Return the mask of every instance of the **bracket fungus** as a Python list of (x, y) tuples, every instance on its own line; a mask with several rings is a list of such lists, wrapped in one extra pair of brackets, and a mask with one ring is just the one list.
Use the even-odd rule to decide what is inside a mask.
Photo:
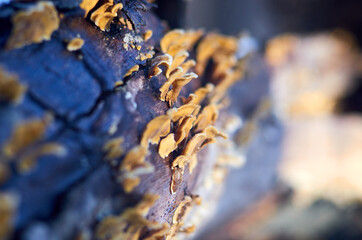
[(168, 101), (170, 106), (174, 104), (177, 100), (177, 98), (182, 88), (193, 79), (197, 78), (199, 76), (194, 73), (190, 72), (192, 73), (187, 73), (181, 77), (175, 80), (172, 84), (173, 88), (166, 94), (166, 101)]
[[(160, 56), (154, 60), (149, 77), (157, 76), (163, 71), (158, 66), (162, 64), (166, 65), (165, 75), (168, 80), (160, 87), (160, 100), (164, 101), (168, 101), (170, 106), (174, 104), (177, 100), (177, 98), (183, 86), (190, 82), (193, 79), (199, 77), (194, 72), (188, 72), (190, 68), (195, 66), (196, 62), (192, 60), (185, 61), (189, 56), (188, 50), (191, 49), (204, 32), (200, 31), (193, 31), (173, 30), (168, 33), (162, 38), (160, 43), (161, 49), (165, 54)], [(172, 84), (172, 90), (170, 88)]]
[[(189, 163), (193, 156), (194, 155), (204, 147), (208, 144), (215, 142), (215, 137), (219, 137), (226, 138), (228, 137), (224, 134), (218, 131), (215, 127), (211, 126), (208, 126), (200, 133), (195, 134), (187, 143), (186, 147), (183, 150), (182, 155), (178, 156), (172, 163), (172, 168), (174, 168), (178, 167), (182, 169), (184, 169), (185, 165)], [(193, 168), (195, 166), (195, 162), (194, 164)]]
[(150, 209), (154, 204), (159, 197), (158, 195), (145, 194), (141, 202), (134, 207), (127, 208), (121, 215), (117, 216), (109, 216), (104, 218), (98, 225), (96, 229), (96, 235), (97, 239), (102, 240), (132, 239), (139, 239), (142, 231), (146, 229), (151, 230), (156, 230), (147, 239), (156, 239), (157, 235), (164, 234), (169, 228), (169, 224), (161, 224), (157, 222), (151, 221), (146, 218), (146, 216)]
[(24, 46), (29, 45), (33, 43), (39, 43), (45, 40), (50, 40), (52, 33), (59, 28), (60, 21), (58, 15), (58, 13), (52, 2), (41, 1), (32, 7), (26, 10), (22, 11), (18, 11), (12, 18), (13, 28), (10, 36), (7, 41), (6, 45), (6, 49), (10, 50), (16, 48), (20, 48)]
[(167, 70), (167, 68), (169, 68), (173, 60), (171, 55), (165, 54), (166, 55), (161, 55), (154, 58), (151, 63), (151, 67), (149, 71), (149, 78), (151, 78), (160, 74), (161, 72), (162, 74), (162, 69), (159, 68), (159, 66), (165, 66)]
[(66, 148), (62, 145), (58, 143), (45, 143), (31, 150), (26, 154), (20, 158), (17, 164), (17, 170), (22, 173), (29, 172), (35, 166), (37, 161), (41, 156), (48, 155), (54, 155), (60, 157), (61, 157), (65, 156), (66, 152)]
[(67, 45), (67, 50), (70, 51), (76, 51), (80, 49), (81, 49), (84, 44), (84, 40), (82, 38), (76, 37), (78, 38), (73, 38)]
[(181, 143), (183, 140), (187, 139), (191, 130), (196, 119), (196, 117), (194, 116), (187, 116), (183, 118), (176, 131), (175, 140), (176, 138), (176, 143), (177, 145)]
[(148, 30), (143, 34), (144, 40), (145, 42), (149, 40), (152, 36), (153, 34), (152, 30)]
[(110, 26), (114, 18), (117, 17), (118, 13), (117, 12), (123, 8), (123, 4), (122, 3), (118, 3), (114, 5), (113, 0), (110, 0), (106, 3), (105, 3), (97, 9), (91, 14), (90, 18), (94, 23), (97, 26), (103, 31), (108, 31), (110, 30)]
[(125, 192), (131, 192), (134, 188), (138, 186), (141, 181), (140, 176), (146, 174), (154, 172), (154, 167), (149, 163), (145, 161), (146, 157), (148, 153), (148, 149), (140, 145), (133, 148), (127, 153), (119, 167), (120, 176), (119, 178), (122, 183)]
[(165, 137), (170, 132), (170, 128), (171, 120), (169, 116), (165, 115), (162, 115), (155, 118), (148, 123), (144, 132), (142, 136), (141, 142), (141, 146), (142, 146), (147, 149), (149, 143), (154, 144), (158, 144), (160, 140), (161, 137)]
[(168, 111), (167, 113), (170, 117), (172, 121), (176, 123), (181, 120), (185, 117), (190, 116), (197, 116), (200, 110), (201, 106), (197, 104), (189, 103), (191, 104), (185, 104), (181, 106), (178, 108), (173, 108), (169, 110)]
[[(58, 239), (68, 239), (88, 231), (90, 237), (102, 240), (131, 239), (173, 239), (177, 233), (192, 233), (196, 225), (184, 224), (186, 213), (197, 200), (195, 196), (183, 196), (196, 189), (205, 169), (201, 164), (214, 164), (214, 161), (204, 161), (207, 152), (198, 153), (207, 145), (215, 142), (217, 137), (227, 137), (214, 127), (223, 108), (222, 102), (227, 96), (226, 92), (239, 76), (238, 61), (235, 57), (235, 39), (215, 34), (204, 35), (203, 31), (173, 30), (162, 36), (164, 28), (159, 18), (151, 12), (143, 14), (152, 4), (143, 0), (100, 0), (58, 1), (30, 1), (24, 5), (11, 0), (10, 7), (14, 6), (13, 23), (14, 27), (6, 45), (9, 50), (50, 39), (52, 33), (60, 27), (52, 41), (36, 46), (29, 46), (19, 51), (4, 51), (2, 58), (9, 69), (17, 72), (29, 87), (29, 92), (16, 76), (0, 68), (0, 104), (6, 107), (4, 115), (11, 114), (4, 122), (14, 127), (13, 131), (2, 132), (0, 136), (6, 136), (0, 148), (0, 181), (5, 188), (19, 187), (23, 182), (33, 178), (39, 182), (33, 194), (25, 193), (21, 206), (19, 221), (27, 227), (15, 234), (21, 238), (31, 230), (34, 219), (40, 214), (37, 206), (29, 206), (36, 201), (54, 206), (54, 200), (48, 196), (62, 196), (66, 202), (60, 213), (50, 210), (44, 222), (50, 237), (55, 231)], [(85, 223), (73, 210), (90, 195), (92, 203), (85, 206)], [(224, 162), (231, 162), (234, 156), (223, 154), (214, 173), (221, 173)], [(150, 211), (158, 196), (146, 194), (150, 189), (161, 195), (161, 201)], [(142, 195), (144, 199), (134, 207), (125, 208)], [(49, 116), (38, 118), (48, 111), (54, 112), (54, 122)], [(75, 8), (58, 7), (65, 2), (75, 4)], [(45, 191), (38, 190), (44, 186), (40, 181), (48, 178)], [(155, 222), (151, 219), (162, 219), (173, 224)], [(2, 238), (5, 224), (0, 225), (0, 238)], [(52, 57), (48, 62), (49, 50), (54, 50)], [(10, 104), (18, 103), (25, 95), (25, 101), (15, 106)], [(18, 59), (24, 58), (24, 64), (16, 63)], [(63, 225), (64, 233), (56, 225)], [(82, 50), (73, 54), (66, 51)], [(64, 217), (71, 211), (72, 218)], [(70, 223), (75, 224), (74, 228), (66, 226)], [(105, 213), (111, 215), (100, 219)], [(56, 8), (60, 9), (60, 20)], [(59, 161), (58, 156), (66, 156)], [(212, 171), (213, 165), (206, 167)], [(31, 173), (21, 174), (31, 169)], [(4, 222), (1, 215), (0, 222)]]
[(121, 156), (124, 152), (124, 150), (121, 145), (123, 144), (124, 140), (124, 138), (122, 137), (118, 137), (111, 139), (106, 142), (103, 147), (103, 151), (106, 152), (105, 160), (112, 160), (117, 158)]
[(82, 0), (81, 5), (80, 3), (80, 7), (85, 11), (85, 13), (84, 17), (87, 17), (88, 13), (96, 6), (99, 0)]
[(129, 69), (127, 73), (123, 76), (124, 78), (129, 76), (135, 72), (137, 72), (139, 69), (139, 65), (135, 64), (137, 65), (135, 65), (131, 68)]
[(0, 239), (8, 239), (13, 231), (13, 227), (16, 215), (16, 211), (17, 209), (19, 200), (17, 196), (13, 194), (5, 192), (0, 192)]
[(199, 39), (202, 36), (203, 32), (202, 30), (192, 31), (193, 30), (187, 31), (185, 31), (180, 29), (176, 29), (169, 32), (162, 38), (160, 42), (161, 50), (166, 53), (169, 51), (172, 46), (182, 46), (186, 50), (190, 50)]
[(160, 158), (165, 158), (172, 152), (176, 149), (177, 149), (177, 144), (175, 140), (175, 136), (172, 132), (172, 134), (170, 134), (161, 140), (159, 144), (159, 155), (162, 157)]
[(217, 105), (213, 104), (212, 104), (204, 107), (201, 112), (198, 116), (195, 122), (196, 127), (196, 131), (200, 131), (206, 128), (207, 126), (212, 125), (214, 124), (217, 119), (219, 115), (219, 109)]
[(44, 137), (47, 127), (51, 120), (51, 116), (47, 116), (42, 119), (35, 119), (27, 121), (16, 126), (16, 128), (14, 129), (10, 138), (3, 147), (3, 154), (7, 157), (13, 157), (19, 153), (32, 144), (40, 140)]
[(19, 103), (22, 99), (25, 91), (26, 91), (26, 87), (18, 81), (18, 76), (12, 73), (10, 73), (6, 71), (1, 67), (0, 68), (0, 102), (15, 103), (15, 104)]
[(197, 61), (196, 71), (199, 75), (204, 71), (208, 61), (212, 58), (215, 60), (220, 59), (220, 54), (226, 55), (232, 58), (237, 49), (237, 42), (236, 38), (232, 37), (227, 37), (217, 34), (209, 34), (203, 39), (201, 41), (197, 47), (196, 59)]
[(193, 103), (195, 104), (199, 104), (203, 102), (203, 101), (209, 93), (213, 92), (214, 88), (214, 85), (210, 83), (207, 83), (205, 87), (201, 87), (195, 91), (195, 93), (188, 95), (190, 96), (186, 99), (185, 100), (185, 104)]
[(191, 195), (192, 196), (185, 196), (183, 200), (180, 202), (175, 211), (172, 218), (172, 223), (170, 229), (167, 234), (166, 236), (166, 240), (170, 240), (174, 239), (178, 231), (179, 232), (186, 230), (184, 229), (189, 229), (189, 231), (195, 230), (195, 226), (194, 225), (184, 228), (183, 228), (185, 224), (184, 222), (189, 212), (194, 204), (200, 205), (201, 203), (200, 197)]

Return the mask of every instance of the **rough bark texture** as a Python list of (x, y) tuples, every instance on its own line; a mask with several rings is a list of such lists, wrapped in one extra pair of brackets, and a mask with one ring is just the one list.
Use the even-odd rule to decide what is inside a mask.
[[(136, 204), (147, 191), (161, 196), (148, 215), (148, 219), (160, 222), (171, 222), (174, 210), (186, 194), (197, 194), (193, 189), (207, 161), (201, 157), (196, 169), (191, 175), (186, 171), (178, 191), (173, 196), (169, 189), (171, 174), (170, 163), (160, 158), (155, 147), (151, 147), (147, 160), (155, 166), (155, 172), (142, 176), (142, 183), (130, 194), (125, 194), (116, 179), (118, 169), (105, 162), (103, 147), (108, 140), (120, 136), (124, 137), (124, 153), (139, 143), (142, 134), (148, 122), (155, 117), (165, 113), (169, 108), (167, 103), (158, 100), (158, 89), (165, 80), (163, 75), (148, 80), (149, 62), (135, 59), (138, 53), (136, 49), (125, 50), (123, 46), (125, 35), (135, 33), (112, 23), (110, 32), (102, 32), (90, 20), (83, 18), (77, 1), (54, 1), (59, 11), (64, 14), (59, 29), (53, 33), (51, 40), (9, 51), (0, 50), (0, 64), (6, 71), (17, 75), (21, 83), (27, 86), (23, 101), (17, 105), (4, 102), (0, 106), (0, 146), (4, 145), (17, 125), (32, 119), (42, 119), (49, 112), (53, 117), (53, 122), (47, 126), (44, 138), (32, 147), (45, 143), (54, 142), (64, 146), (67, 152), (65, 156), (44, 155), (38, 158), (35, 165), (29, 172), (21, 173), (16, 169), (17, 157), (8, 162), (11, 175), (0, 187), (0, 192), (12, 192), (19, 198), (14, 225), (14, 239), (73, 239), (81, 232), (94, 229), (95, 224), (105, 215), (117, 214), (127, 207)], [(246, 81), (238, 82), (231, 95), (231, 107), (224, 111), (234, 113), (245, 120), (253, 115), (262, 98), (268, 95), (267, 70), (260, 58), (254, 58), (250, 65), (251, 70)], [(272, 160), (270, 170), (265, 176), (264, 180), (255, 179), (255, 189), (250, 190), (255, 198), (250, 198), (250, 192), (246, 194), (241, 207), (245, 207), (270, 188), (269, 184), (275, 173), (275, 157), (278, 153), (272, 148), (266, 148), (263, 155), (251, 155), (262, 163), (267, 161), (269, 156)], [(152, 39), (142, 43), (142, 51), (150, 46), (154, 46), (157, 54), (160, 39), (164, 33), (165, 27), (151, 11), (141, 12), (141, 16), (145, 23), (138, 31), (142, 33), (149, 29), (153, 31)], [(280, 128), (270, 112), (264, 119), (259, 121), (260, 133), (268, 131), (268, 126), (277, 131), (275, 137), (268, 142), (259, 140), (251, 145), (254, 149), (266, 146), (279, 146)], [(22, 4), (12, 1), (10, 5), (0, 6), (2, 15), (1, 23), (1, 44), (4, 45), (12, 27), (9, 20), (11, 13), (31, 3)], [(79, 35), (86, 43), (79, 51), (69, 52), (66, 48), (66, 42)], [(195, 79), (182, 90), (180, 95), (186, 97), (202, 85), (201, 79)], [(241, 174), (247, 183), (249, 177), (260, 175), (257, 171), (247, 172), (248, 164)], [(140, 70), (129, 77), (122, 79), (126, 72), (136, 64), (140, 65)], [(123, 86), (114, 89), (114, 84), (121, 79), (125, 82)], [(133, 1), (124, 1), (124, 5), (133, 4)], [(135, 11), (129, 8), (130, 16)]]

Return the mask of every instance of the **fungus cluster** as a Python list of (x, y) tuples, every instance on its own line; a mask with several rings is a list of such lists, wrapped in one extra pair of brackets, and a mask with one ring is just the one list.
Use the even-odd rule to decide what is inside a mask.
[[(197, 164), (197, 153), (205, 146), (216, 141), (216, 137), (228, 138), (227, 136), (214, 127), (220, 111), (224, 106), (225, 93), (230, 86), (240, 78), (242, 71), (234, 56), (236, 49), (236, 39), (213, 34), (208, 35), (202, 39), (197, 48), (199, 63), (188, 59), (188, 52), (202, 36), (202, 31), (190, 31), (174, 30), (165, 35), (160, 44), (164, 54), (156, 57), (152, 60), (149, 77), (156, 76), (163, 72), (167, 78), (166, 82), (160, 87), (160, 100), (168, 101), (170, 105), (174, 104), (182, 87), (198, 75), (188, 72), (190, 68), (197, 65), (201, 75), (205, 65), (212, 59), (215, 65), (211, 80), (215, 82), (216, 86), (209, 83), (189, 95), (178, 108), (174, 107), (168, 110), (166, 114), (156, 117), (148, 123), (143, 133), (140, 144), (127, 153), (124, 161), (128, 162), (128, 169), (123, 163), (120, 168), (122, 182), (125, 189), (128, 193), (140, 183), (140, 175), (151, 171), (151, 166), (145, 160), (149, 144), (158, 145), (158, 153), (161, 158), (169, 158), (173, 174), (171, 178), (170, 190), (172, 194), (176, 192), (183, 176), (184, 168), (188, 165), (189, 173), (192, 173)], [(160, 65), (165, 66), (165, 70), (161, 69)], [(204, 50), (210, 54), (204, 54)]]
[(85, 17), (87, 17), (90, 12), (90, 11), (95, 10), (91, 13), (90, 18), (94, 23), (97, 26), (103, 31), (108, 31), (110, 30), (110, 26), (114, 18), (118, 16), (118, 11), (122, 9), (124, 4), (120, 3), (114, 4), (113, 0), (109, 0), (101, 5), (100, 7), (94, 10), (96, 6), (99, 1), (100, 0), (83, 0), (80, 6), (85, 12), (84, 18)]
[(121, 147), (122, 143), (123, 145), (124, 139), (123, 137), (118, 137), (111, 139), (106, 142), (103, 147), (103, 151), (106, 152), (105, 158), (107, 161), (111, 161), (121, 156), (124, 152), (124, 150), (122, 146)]
[(124, 4), (120, 3), (115, 4), (114, 5), (113, 0), (108, 0), (108, 2), (104, 4), (97, 9), (91, 14), (90, 18), (94, 23), (97, 26), (103, 31), (108, 31), (110, 30), (110, 26), (114, 18), (118, 16), (118, 11), (122, 9)]
[(48, 142), (45, 143), (41, 142), (45, 136), (46, 129), (52, 120), (52, 116), (47, 115), (42, 119), (34, 119), (21, 123), (16, 126), (7, 142), (4, 145), (2, 149), (1, 154), (7, 162), (12, 159), (16, 159), (17, 167), (18, 172), (26, 172), (32, 169), (35, 165), (38, 158), (45, 155), (53, 155), (62, 156), (66, 153), (66, 149), (58, 143)]
[[(103, 31), (109, 31), (111, 24), (116, 17), (123, 26), (123, 27), (128, 29), (133, 30), (143, 24), (144, 26), (144, 22), (140, 23), (140, 16), (138, 16), (140, 10), (144, 12), (148, 5), (141, 1), (137, 3), (132, 3), (125, 6), (121, 3), (114, 3), (114, 0), (98, 1), (100, 0), (83, 0), (79, 6), (85, 11), (84, 17), (86, 17), (90, 14), (91, 21)], [(135, 12), (136, 15), (130, 14), (130, 9)], [(151, 37), (150, 32), (148, 32), (146, 36)], [(122, 10), (126, 14), (123, 14), (119, 11)], [(101, 1), (102, 5), (98, 6)]]
[[(166, 34), (162, 39), (160, 43), (161, 49), (164, 54), (157, 57), (152, 60), (149, 78), (159, 75), (163, 71), (159, 66), (163, 66), (166, 68), (165, 73), (167, 80), (160, 89), (160, 100), (164, 101), (168, 101), (171, 107), (177, 100), (177, 98), (183, 86), (190, 82), (193, 79), (199, 77), (194, 72), (188, 72), (190, 68), (194, 67), (196, 63), (194, 60), (186, 60), (189, 56), (188, 50), (191, 49), (202, 35), (202, 31), (192, 31), (174, 30)], [(171, 85), (173, 89), (170, 89)]]
[(191, 195), (192, 196), (185, 196), (184, 200), (181, 201), (176, 209), (172, 218), (172, 223), (170, 228), (166, 235), (166, 240), (169, 240), (174, 239), (175, 235), (179, 232), (192, 233), (195, 229), (195, 225), (187, 226), (189, 227), (184, 227), (185, 224), (184, 221), (193, 205), (197, 204), (198, 205), (202, 204), (201, 203), (201, 199), (200, 197)]
[(60, 21), (58, 15), (58, 13), (52, 2), (41, 1), (34, 6), (23, 11), (18, 11), (12, 18), (13, 28), (10, 36), (6, 44), (6, 49), (20, 48), (27, 45), (34, 43), (39, 43), (45, 40), (50, 40), (52, 33), (59, 28)]
[(166, 234), (169, 229), (169, 225), (167, 223), (163, 224), (147, 220), (146, 216), (151, 208), (159, 197), (158, 195), (145, 194), (141, 202), (134, 207), (127, 208), (121, 215), (117, 216), (110, 216), (103, 219), (98, 225), (96, 229), (96, 235), (98, 239), (103, 240), (130, 239), (139, 239), (143, 229), (147, 229), (150, 233), (144, 239), (150, 240), (154, 240), (158, 239)]

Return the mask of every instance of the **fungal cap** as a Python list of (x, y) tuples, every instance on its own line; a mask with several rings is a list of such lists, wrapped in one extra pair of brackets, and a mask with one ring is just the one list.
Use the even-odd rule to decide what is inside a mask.
[(169, 54), (165, 54), (156, 57), (152, 60), (151, 67), (149, 71), (149, 78), (151, 78), (160, 74), (163, 71), (158, 67), (161, 66), (161, 65), (166, 67), (166, 71), (171, 65), (173, 60), (172, 56), (168, 55)]
[(62, 145), (57, 143), (45, 143), (47, 144), (42, 144), (42, 145), (31, 150), (31, 152), (26, 154), (20, 158), (17, 164), (17, 170), (22, 173), (24, 173), (28, 172), (33, 169), (36, 163), (38, 158), (45, 155), (54, 155), (59, 157), (64, 156), (67, 152), (66, 148)]
[(193, 79), (198, 77), (198, 75), (194, 73), (190, 72), (192, 73), (187, 73), (181, 77), (175, 80), (172, 85), (174, 87), (167, 93), (166, 98), (167, 102), (168, 101), (170, 105), (173, 105), (177, 100), (177, 98), (182, 88)]
[(120, 167), (120, 170), (127, 171), (129, 172), (133, 170), (139, 166), (140, 164), (144, 163), (145, 158), (147, 154), (147, 148), (146, 148), (142, 146), (136, 146), (129, 151), (125, 157)]
[(48, 125), (51, 120), (51, 116), (47, 116), (43, 119), (34, 119), (20, 124), (16, 126), (12, 133), (10, 138), (4, 146), (3, 151), (4, 155), (8, 157), (13, 157), (20, 152), (32, 144), (42, 139), (45, 134), (46, 129)]
[(93, 9), (95, 7), (99, 0), (82, 0), (81, 4), (80, 5), (80, 9), (81, 7), (84, 11), (85, 9), (85, 13), (84, 17), (86, 17), (88, 15), (89, 11)]
[(9, 50), (16, 48), (20, 48), (24, 46), (29, 45), (33, 43), (39, 43), (45, 40), (50, 40), (52, 33), (59, 28), (59, 24), (60, 22), (57, 11), (52, 2), (48, 2), (42, 1), (43, 2), (38, 2), (35, 6), (23, 11), (18, 11), (12, 18), (13, 28), (10, 36), (7, 41), (5, 48)]
[(143, 37), (145, 42), (149, 40), (152, 36), (153, 34), (152, 30), (148, 30), (144, 33)]
[(154, 144), (158, 144), (160, 140), (161, 137), (165, 137), (170, 131), (170, 126), (171, 120), (169, 116), (165, 115), (162, 115), (155, 118), (148, 123), (144, 132), (142, 136), (141, 142), (141, 146), (143, 146), (146, 150), (148, 147), (148, 143)]
[(17, 75), (10, 73), (6, 71), (0, 66), (0, 101), (4, 101), (9, 103), (18, 104), (23, 98), (24, 92), (26, 91), (26, 87), (22, 84), (19, 81)]
[(194, 116), (187, 116), (182, 119), (182, 120), (176, 131), (175, 140), (176, 138), (176, 144), (178, 145), (185, 139), (187, 139), (190, 131), (193, 126), (194, 121), (195, 123), (196, 117)]
[(161, 140), (159, 145), (159, 149), (158, 151), (161, 158), (165, 158), (172, 152), (177, 149), (177, 145), (176, 143), (174, 133), (170, 134)]
[(131, 75), (132, 73), (138, 71), (139, 69), (139, 65), (134, 65), (133, 67), (129, 69), (127, 73), (123, 76), (124, 78)]
[(105, 157), (106, 160), (110, 160), (115, 159), (119, 157), (123, 154), (124, 150), (121, 146), (123, 144), (124, 140), (124, 138), (122, 137), (118, 137), (109, 140), (105, 143), (103, 147), (103, 151), (107, 153)]
[(81, 38), (73, 38), (67, 45), (67, 50), (70, 51), (77, 51), (77, 50), (81, 49), (84, 44), (84, 40)]

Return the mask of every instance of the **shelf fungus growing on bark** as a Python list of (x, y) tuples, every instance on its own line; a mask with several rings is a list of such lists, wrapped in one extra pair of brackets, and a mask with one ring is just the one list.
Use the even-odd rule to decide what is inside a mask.
[(127, 208), (123, 213), (118, 216), (110, 216), (103, 219), (98, 225), (96, 229), (96, 235), (97, 239), (102, 240), (134, 239), (139, 239), (143, 230), (147, 230), (150, 232), (146, 238), (150, 240), (158, 238), (164, 236), (169, 228), (169, 224), (161, 224), (147, 219), (146, 216), (150, 209), (152, 207), (159, 197), (158, 195), (145, 194), (142, 200), (139, 204), (134, 207)]
[(128, 70), (128, 71), (124, 76), (124, 77), (128, 77), (129, 76), (135, 72), (137, 72), (139, 69), (139, 65), (134, 65), (133, 67)]
[(87, 17), (88, 13), (95, 7), (99, 0), (82, 0), (82, 1), (80, 5), (80, 6), (85, 12), (85, 13), (84, 17)]
[(185, 223), (184, 221), (193, 205), (200, 205), (201, 203), (201, 198), (197, 196), (185, 196), (185, 198), (180, 202), (175, 211), (172, 218), (172, 223), (170, 228), (166, 235), (166, 240), (170, 240), (175, 239), (176, 234), (179, 232), (192, 233), (195, 229), (195, 225), (184, 227)]
[(149, 40), (152, 36), (153, 34), (152, 30), (148, 30), (143, 34), (144, 40), (145, 42)]
[(15, 219), (16, 215), (16, 211), (18, 206), (19, 199), (15, 195), (10, 193), (0, 192), (0, 239), (8, 239), (11, 235), (13, 231), (13, 226)]
[(18, 124), (13, 131), (10, 137), (4, 145), (2, 149), (2, 154), (7, 161), (14, 159), (16, 159), (17, 168), (18, 172), (22, 173), (30, 171), (36, 164), (37, 159), (45, 155), (53, 155), (61, 157), (66, 155), (66, 151), (65, 147), (58, 143), (54, 142), (42, 142), (45, 136), (46, 131), (48, 126), (52, 120), (52, 118), (50, 115), (46, 115), (43, 119), (34, 119)]
[[(152, 5), (147, 3), (145, 0), (127, 1), (122, 1), (123, 3), (116, 1), (118, 3), (114, 3), (114, 0), (101, 1), (97, 0), (83, 0), (80, 6), (85, 12), (84, 17), (87, 17), (91, 11), (90, 18), (94, 23), (97, 26), (103, 31), (109, 31), (111, 23), (114, 19), (118, 19), (123, 26), (129, 30), (134, 30), (139, 28), (145, 24), (139, 11), (145, 11)], [(147, 34), (148, 38), (152, 36), (152, 31)], [(119, 13), (122, 9), (123, 14)], [(98, 6), (100, 2), (102, 5)]]
[(175, 136), (172, 132), (172, 134), (170, 134), (161, 140), (159, 146), (159, 155), (163, 158), (167, 157), (170, 153), (177, 149), (177, 144), (175, 140)]
[(145, 161), (148, 151), (148, 149), (142, 146), (136, 146), (128, 152), (124, 159), (119, 168), (120, 176), (119, 178), (121, 182), (125, 192), (130, 192), (136, 187), (140, 184), (141, 180), (140, 176), (146, 174), (152, 173), (154, 171), (154, 167), (149, 163)]
[(47, 127), (51, 120), (51, 119), (48, 115), (43, 119), (35, 119), (19, 124), (13, 131), (10, 138), (3, 147), (3, 154), (7, 157), (13, 157), (18, 154), (19, 154), (28, 147), (33, 144), (40, 140), (44, 137)]
[(91, 14), (90, 18), (94, 23), (97, 26), (103, 31), (108, 31), (110, 30), (110, 26), (114, 18), (117, 17), (118, 11), (122, 9), (124, 4), (120, 3), (115, 4), (114, 5), (113, 0), (109, 0), (109, 1), (98, 8)]
[(73, 38), (67, 45), (67, 50), (70, 51), (76, 51), (80, 49), (81, 49), (84, 44), (84, 40), (82, 38), (76, 37), (78, 38)]
[(22, 100), (24, 92), (26, 91), (26, 87), (18, 81), (18, 76), (15, 74), (7, 72), (4, 68), (0, 67), (0, 102), (3, 102), (17, 104)]
[[(200, 204), (200, 198), (191, 194), (198, 194), (206, 199), (202, 193), (206, 180), (211, 177), (215, 181), (224, 178), (226, 166), (237, 160), (232, 153), (234, 137), (222, 125), (228, 111), (226, 101), (228, 97), (236, 99), (226, 92), (243, 75), (243, 64), (235, 57), (236, 39), (216, 34), (206, 34), (202, 31), (173, 30), (163, 35), (165, 30), (160, 19), (152, 12), (146, 12), (152, 4), (142, 0), (89, 0), (77, 1), (71, 9), (57, 7), (61, 0), (21, 4), (10, 1), (9, 6), (13, 8), (13, 30), (6, 26), (9, 37), (6, 44), (7, 49), (29, 45), (20, 50), (0, 52), (0, 121), (4, 126), (0, 131), (0, 203), (4, 202), (1, 193), (14, 189), (15, 194), (19, 194), (19, 204), (16, 221), (2, 208), (6, 203), (0, 205), (0, 238), (7, 236), (13, 225), (16, 232), (15, 237), (36, 239), (38, 226), (44, 227), (44, 238), (71, 239), (82, 235), (101, 240), (132, 239), (144, 239), (148, 240), (171, 239), (191, 233), (199, 226), (186, 220), (187, 212), (197, 210), (193, 206)], [(48, 39), (57, 30), (50, 42), (34, 45)], [(9, 206), (11, 214), (15, 213), (15, 206)], [(220, 150), (215, 153), (209, 144)], [(223, 140), (227, 135), (231, 136), (230, 140)], [(61, 14), (59, 19), (56, 6)], [(133, 202), (139, 202), (135, 207)]]
[(27, 45), (34, 43), (39, 43), (45, 40), (50, 40), (51, 36), (54, 31), (58, 29), (60, 22), (57, 11), (52, 2), (41, 1), (34, 6), (26, 10), (17, 12), (12, 18), (13, 27), (12, 30), (11, 35), (7, 41), (6, 48), (10, 50), (16, 48), (20, 48)]
[(122, 145), (124, 142), (124, 138), (122, 137), (118, 137), (111, 139), (106, 142), (103, 147), (103, 151), (106, 152), (105, 159), (108, 161), (114, 160), (117, 158), (121, 157), (124, 152)]
[[(160, 87), (160, 100), (164, 101), (168, 101), (171, 107), (177, 100), (177, 98), (182, 88), (193, 79), (197, 78), (199, 76), (192, 72), (188, 72), (190, 68), (194, 67), (196, 63), (194, 60), (185, 61), (189, 56), (188, 50), (192, 48), (196, 42), (202, 35), (202, 31), (193, 31), (173, 30), (165, 35), (160, 42), (161, 49), (165, 54), (155, 58), (152, 65), (149, 78), (159, 75), (163, 71), (158, 67), (161, 65), (165, 66), (165, 74), (167, 81)], [(171, 85), (173, 89), (170, 89)]]

